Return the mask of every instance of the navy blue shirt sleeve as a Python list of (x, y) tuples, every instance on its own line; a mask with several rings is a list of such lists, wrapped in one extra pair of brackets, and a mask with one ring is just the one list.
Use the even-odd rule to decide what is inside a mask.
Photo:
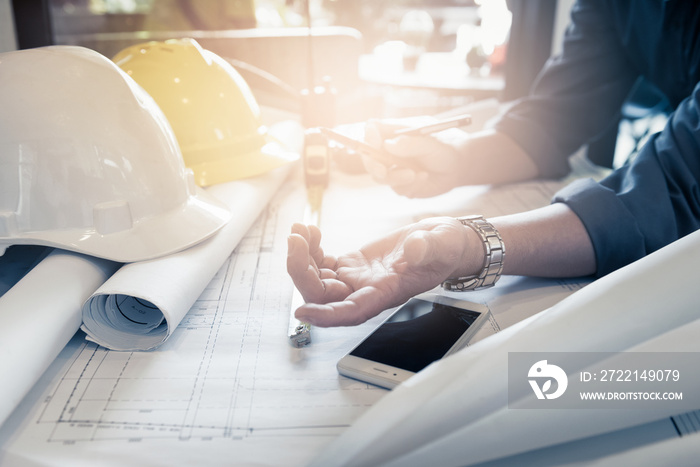
[(700, 83), (700, 8), (693, 2), (578, 0), (571, 11), (572, 24), (567, 31), (561, 56), (551, 59), (541, 73), (531, 95), (516, 103), (496, 125), (496, 129), (508, 135), (518, 143), (536, 163), (541, 177), (557, 177), (568, 172), (567, 156), (599, 134), (617, 119), (621, 105), (638, 77), (644, 76), (656, 85), (676, 108), (662, 132), (652, 136), (632, 161), (599, 183), (589, 180), (581, 180), (558, 192), (553, 201), (566, 203), (581, 218), (593, 243), (597, 264), (596, 275), (601, 276), (632, 262), (700, 228)]
[(638, 75), (629, 59), (619, 38), (614, 18), (608, 3), (602, 0), (580, 0), (572, 8), (570, 25), (565, 34), (562, 54), (549, 60), (537, 80), (530, 95), (516, 103), (495, 125), (496, 130), (506, 134), (519, 144), (537, 165), (540, 177), (551, 178), (563, 176), (569, 172), (568, 156), (617, 121), (621, 105), (628, 94)]
[(700, 82), (691, 95), (682, 102), (671, 116), (663, 131), (651, 137), (631, 163), (615, 171), (599, 183), (588, 180), (581, 180), (561, 190), (554, 198), (554, 202), (563, 202), (573, 209), (583, 222), (593, 243), (597, 262), (597, 275), (601, 276), (640, 258), (700, 228), (700, 93)]

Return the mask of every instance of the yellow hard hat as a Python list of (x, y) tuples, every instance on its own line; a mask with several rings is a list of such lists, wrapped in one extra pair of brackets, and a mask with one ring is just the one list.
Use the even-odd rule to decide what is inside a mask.
[(180, 146), (186, 166), (194, 171), (196, 183), (202, 187), (261, 174), (298, 159), (298, 154), (285, 149), (275, 141), (268, 141), (266, 128), (261, 122), (259, 107), (248, 85), (232, 65), (216, 54), (203, 48), (194, 39), (178, 39), (161, 42), (150, 42), (129, 47), (119, 52), (112, 60), (148, 92), (158, 104), (170, 123)]

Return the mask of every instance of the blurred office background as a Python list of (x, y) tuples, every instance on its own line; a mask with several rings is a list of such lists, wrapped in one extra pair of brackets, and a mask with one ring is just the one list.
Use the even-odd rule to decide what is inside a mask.
[[(399, 117), (438, 113), (485, 99), (510, 101), (526, 94), (545, 60), (559, 50), (573, 0), (0, 0), (0, 52), (54, 44), (82, 45), (111, 57), (126, 46), (151, 40), (193, 36), (202, 45), (230, 60), (246, 79), (260, 103), (300, 111), (303, 102), (299, 95), (316, 91), (333, 93), (332, 125), (376, 117)], [(621, 127), (614, 124), (606, 135), (602, 135), (590, 151), (592, 160), (603, 165), (612, 165), (611, 155)], [(647, 127), (632, 132), (645, 133)]]
[[(109, 57), (128, 45), (152, 39), (191, 36), (228, 58), (244, 62), (267, 72), (296, 89), (318, 85), (334, 86), (357, 102), (359, 90), (364, 112), (355, 109), (351, 116), (399, 116), (430, 113), (491, 97), (510, 99), (526, 93), (535, 75), (551, 52), (554, 34), (566, 23), (571, 0), (359, 0), (0, 0), (4, 50), (54, 44), (82, 45), (95, 49)], [(318, 38), (308, 47), (305, 29), (310, 26)], [(251, 77), (253, 87), (267, 88)]]

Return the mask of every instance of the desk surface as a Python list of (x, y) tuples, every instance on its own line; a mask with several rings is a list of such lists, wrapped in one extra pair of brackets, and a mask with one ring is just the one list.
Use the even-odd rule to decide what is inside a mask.
[[(286, 238), (291, 223), (301, 218), (304, 198), (299, 177), (291, 177), (215, 277), (166, 344), (152, 352), (113, 352), (89, 343), (78, 333), (0, 430), (0, 465), (144, 465), (305, 465), (388, 391), (339, 376), (334, 363), (378, 323), (382, 316), (355, 328), (313, 329), (313, 345), (299, 350), (290, 346), (286, 337), (292, 286), (285, 272)], [(559, 183), (532, 183), (489, 190), (483, 187), (460, 190), (433, 200), (410, 200), (393, 195), (387, 188), (374, 185), (365, 177), (334, 176), (326, 198), (322, 220), (327, 250), (342, 252), (390, 228), (430, 214), (454, 214), (480, 207), (479, 211), (490, 216), (546, 204)], [(583, 285), (579, 282), (505, 277), (498, 287), (472, 294), (469, 299), (489, 305), (494, 317), (482, 331), (482, 338), (556, 303)]]

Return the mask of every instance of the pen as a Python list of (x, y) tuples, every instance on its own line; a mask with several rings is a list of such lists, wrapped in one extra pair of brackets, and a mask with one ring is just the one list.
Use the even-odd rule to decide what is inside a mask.
[(471, 115), (467, 114), (466, 114), (418, 126), (401, 129), (394, 132), (394, 136), (405, 135), (426, 135), (452, 128), (467, 125), (471, 123)]
[[(390, 166), (398, 165), (396, 159), (380, 149), (373, 146), (363, 141), (355, 139), (327, 128), (319, 128), (321, 134), (330, 140), (334, 140), (348, 148), (366, 155), (372, 158), (383, 165)], [(394, 136), (407, 135), (427, 135), (450, 128), (471, 124), (471, 115), (465, 114), (419, 126), (402, 129), (394, 132)], [(416, 170), (423, 170), (423, 169), (406, 161), (402, 161), (400, 165)]]

